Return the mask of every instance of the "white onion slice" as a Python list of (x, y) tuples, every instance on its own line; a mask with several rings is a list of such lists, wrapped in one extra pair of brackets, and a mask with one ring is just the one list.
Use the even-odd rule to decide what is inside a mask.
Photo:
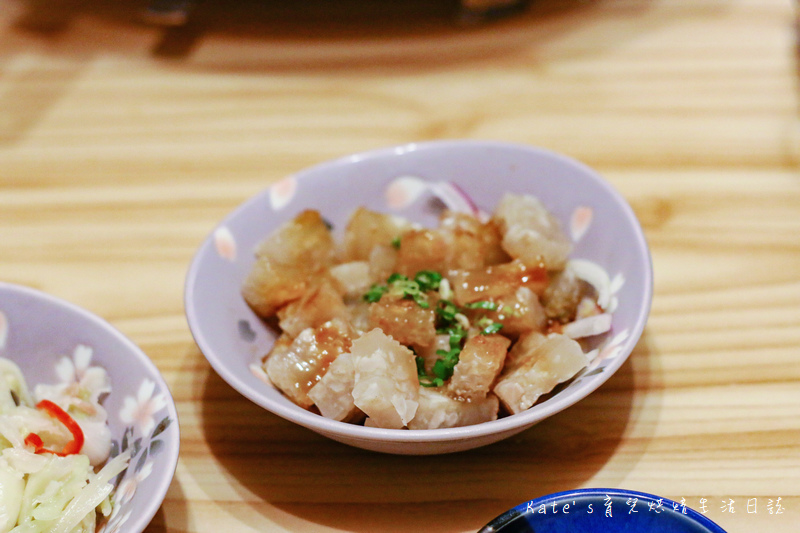
[(563, 328), (563, 334), (573, 339), (577, 339), (587, 337), (598, 335), (610, 331), (612, 322), (612, 315), (607, 313), (601, 314), (583, 318), (567, 324)]

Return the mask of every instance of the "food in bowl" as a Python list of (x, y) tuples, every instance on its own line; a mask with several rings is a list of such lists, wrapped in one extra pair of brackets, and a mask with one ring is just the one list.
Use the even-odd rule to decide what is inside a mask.
[[(111, 457), (112, 441), (106, 412), (100, 402), (110, 391), (110, 382), (105, 369), (89, 365), (78, 382), (49, 385), (39, 384), (31, 391), (18, 365), (9, 359), (0, 357), (0, 490), (0, 531), (51, 532), (93, 532), (112, 515), (114, 504), (112, 494), (115, 478), (127, 468), (130, 455), (128, 450)], [(91, 348), (81, 345), (76, 348), (74, 358), (88, 362), (91, 358)]]
[[(92, 472), (99, 476), (103, 468), (128, 457), (128, 468), (111, 478), (113, 489), (110, 495), (111, 513), (96, 517), (95, 528), (78, 526), (77, 531), (104, 533), (140, 533), (145, 530), (163, 502), (177, 466), (180, 444), (180, 434), (176, 407), (166, 383), (151, 359), (133, 342), (103, 319), (71, 303), (25, 286), (0, 282), (0, 356), (14, 363), (20, 372), (3, 373), (4, 379), (0, 379), (0, 390), (7, 386), (5, 407), (18, 406), (21, 396), (18, 391), (16, 402), (9, 389), (24, 381), (29, 387), (30, 405), (36, 406), (43, 398), (55, 403), (79, 425), (85, 440), (80, 452), (88, 457)], [(23, 441), (32, 433), (38, 433), (43, 448), (62, 453), (73, 436), (66, 423), (62, 429), (56, 419), (50, 424), (60, 431), (63, 439), (36, 430), (19, 432)], [(35, 512), (45, 529), (37, 528), (29, 521), (14, 529), (14, 533), (50, 530), (45, 512), (53, 509), (39, 505)], [(40, 454), (26, 454), (32, 461), (47, 459), (52, 455), (42, 450)], [(0, 450), (0, 464), (5, 464), (7, 455), (19, 455), (13, 449)], [(38, 441), (33, 436), (28, 449), (34, 452)], [(0, 443), (8, 440), (5, 429), (0, 435)], [(108, 486), (98, 483), (104, 492)], [(110, 468), (101, 475), (111, 475)], [(71, 479), (79, 484), (80, 476)], [(86, 513), (95, 509), (87, 506)], [(9, 375), (17, 377), (9, 382)]]
[(572, 245), (557, 220), (534, 195), (504, 194), (490, 216), (466, 201), (464, 209), (442, 209), (437, 228), (426, 228), (398, 216), (359, 207), (350, 216), (340, 240), (318, 210), (307, 209), (273, 231), (256, 249), (256, 260), (243, 284), (242, 295), (252, 310), (281, 333), (259, 367), (266, 379), (297, 405), (331, 419), (387, 429), (437, 429), (478, 424), (527, 410), (558, 385), (571, 379), (591, 362), (591, 350), (579, 341), (608, 332), (611, 325), (610, 310), (590, 281), (599, 267), (569, 258)]

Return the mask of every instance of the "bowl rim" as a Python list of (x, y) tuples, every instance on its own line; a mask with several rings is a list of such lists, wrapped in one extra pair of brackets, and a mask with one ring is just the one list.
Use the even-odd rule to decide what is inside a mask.
[(673, 504), (684, 507), (686, 517), (694, 522), (707, 528), (710, 533), (727, 533), (722, 527), (701, 513), (691, 508), (673, 500), (645, 492), (634, 490), (618, 488), (611, 488), (594, 487), (590, 488), (580, 488), (548, 494), (520, 504), (496, 516), (480, 529), (478, 533), (492, 533), (500, 530), (493, 529), (494, 524), (503, 526), (510, 522), (526, 515), (526, 511), (533, 507), (537, 508), (544, 505), (569, 498), (590, 496), (599, 496), (612, 495), (618, 497), (634, 497), (647, 501), (668, 503), (670, 508)]
[(162, 505), (177, 470), (180, 448), (180, 424), (176, 405), (169, 387), (155, 364), (138, 345), (100, 316), (71, 302), (31, 287), (8, 282), (0, 281), (0, 297), (4, 293), (16, 293), (54, 307), (59, 307), (79, 316), (93, 327), (98, 328), (120, 341), (147, 371), (151, 380), (155, 381), (167, 400), (166, 408), (174, 419), (174, 436), (161, 452), (167, 459), (167, 463), (158, 470), (167, 474), (154, 492), (148, 494), (142, 511), (135, 516), (131, 516), (122, 527), (124, 533), (141, 533), (150, 523)]
[(607, 193), (624, 217), (625, 223), (634, 230), (636, 248), (642, 251), (645, 267), (642, 272), (644, 289), (638, 301), (639, 312), (624, 343), (625, 349), (606, 366), (607, 371), (593, 376), (574, 401), (559, 400), (558, 395), (539, 405), (537, 410), (529, 409), (523, 412), (484, 423), (461, 427), (419, 430), (374, 428), (332, 420), (292, 404), (274, 402), (257, 389), (240, 380), (235, 373), (213, 349), (199, 325), (199, 311), (195, 302), (193, 288), (197, 281), (203, 258), (213, 249), (215, 232), (255, 204), (267, 201), (273, 182), (263, 189), (237, 206), (213, 227), (197, 249), (188, 268), (184, 288), (185, 312), (190, 331), (201, 352), (218, 375), (238, 392), (254, 403), (278, 416), (312, 430), (344, 437), (351, 441), (394, 443), (435, 443), (483, 437), (501, 433), (520, 431), (573, 405), (592, 393), (610, 378), (626, 361), (641, 337), (651, 309), (653, 290), (653, 268), (651, 254), (641, 224), (627, 201), (598, 171), (571, 157), (542, 147), (503, 141), (488, 141), (473, 139), (444, 139), (400, 144), (358, 152), (323, 161), (301, 169), (287, 176), (295, 178), (299, 182), (326, 170), (363, 161), (401, 156), (414, 152), (428, 152), (462, 147), (474, 149), (482, 148), (526, 152), (554, 159), (591, 179)]

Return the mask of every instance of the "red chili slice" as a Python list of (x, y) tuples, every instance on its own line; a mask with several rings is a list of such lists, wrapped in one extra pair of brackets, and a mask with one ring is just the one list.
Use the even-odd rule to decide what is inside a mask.
[(31, 433), (24, 439), (24, 443), (29, 446), (35, 447), (35, 453), (39, 453), (43, 448), (43, 442), (41, 438), (37, 433)]
[(31, 432), (25, 439), (25, 444), (33, 446), (36, 454), (47, 453), (52, 453), (59, 456), (65, 456), (79, 453), (84, 443), (84, 435), (78, 423), (65, 411), (56, 404), (48, 400), (42, 400), (35, 406), (39, 409), (43, 410), (63, 424), (70, 432), (73, 438), (64, 447), (62, 451), (55, 451), (43, 447), (43, 442), (39, 435)]

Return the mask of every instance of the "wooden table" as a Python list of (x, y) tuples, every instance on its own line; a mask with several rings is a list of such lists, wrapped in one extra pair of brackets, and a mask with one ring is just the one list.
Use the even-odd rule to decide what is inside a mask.
[[(166, 30), (137, 22), (143, 2), (0, 0), (0, 279), (42, 289), (102, 315), (141, 346), (162, 371), (178, 403), (182, 433), (181, 459), (170, 491), (148, 532), (347, 531), (473, 531), (507, 508), (545, 494), (578, 487), (624, 487), (685, 501), (731, 532), (796, 533), (800, 527), (800, 141), (796, 13), (791, 0), (534, 0), (525, 11), (501, 19), (461, 24), (446, 0), (327, 0), (201, 3), (186, 27)], [(586, 400), (511, 440), (471, 452), (439, 457), (397, 457), (365, 452), (335, 443), (261, 410), (237, 394), (213, 372), (192, 340), (183, 315), (183, 280), (194, 251), (223, 215), (273, 182), (304, 167), (346, 153), (412, 141), (460, 137), (518, 141), (564, 152), (597, 168), (631, 202), (649, 238), (655, 269), (655, 296), (648, 326), (634, 353), (618, 373)]]

